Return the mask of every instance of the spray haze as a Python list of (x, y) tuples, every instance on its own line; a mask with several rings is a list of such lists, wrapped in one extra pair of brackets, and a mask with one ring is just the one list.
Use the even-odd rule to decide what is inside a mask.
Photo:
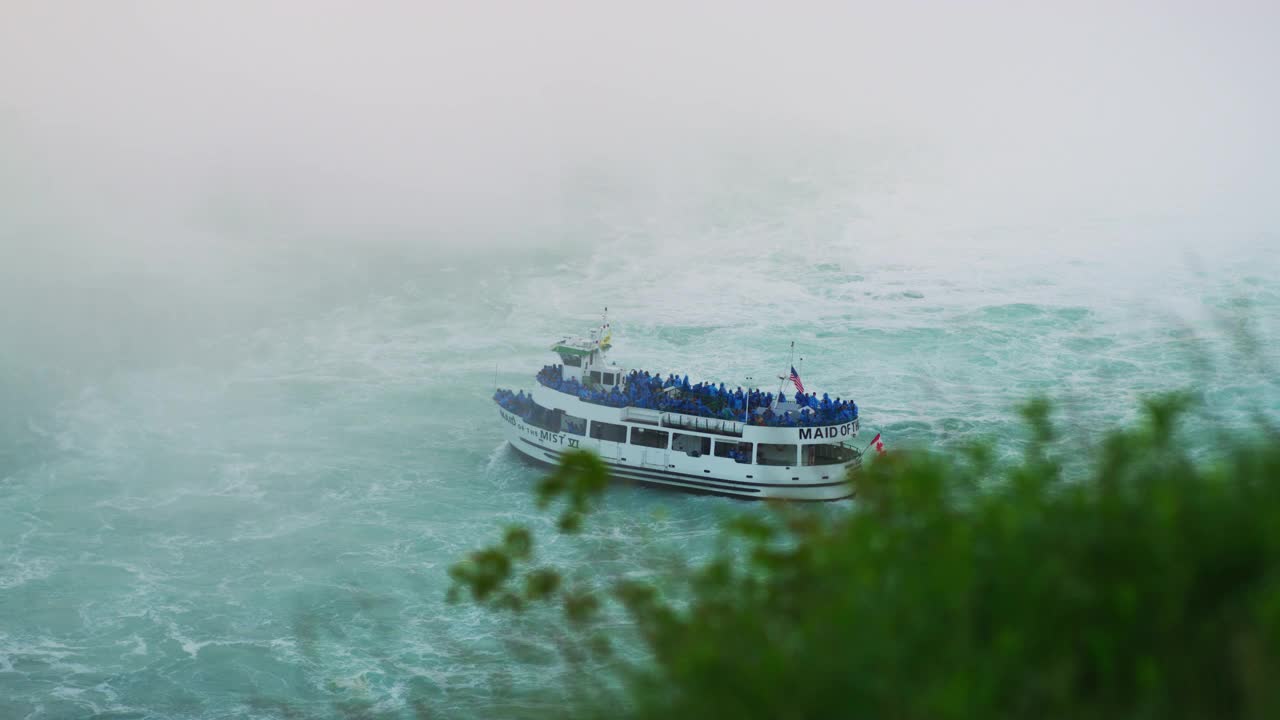
[(1266, 75), (1280, 57), (1269, 42), (1277, 11), (1267, 4), (1207, 8), (1195, 3), (1078, 4), (1030, 8), (1018, 3), (934, 4), (806, 3), (784, 11), (769, 3), (511, 4), (292, 2), (189, 4), (138, 1), (96, 4), (8, 3), (0, 27), (1, 238), (7, 306), (35, 309), (9, 318), (9, 335), (61, 358), (88, 338), (144, 356), (161, 344), (252, 321), (300, 296), (310, 302), (395, 282), (384, 269), (439, 266), (445, 254), (536, 248), (580, 253), (617, 238), (676, 248), (695, 242), (738, 250), (850, 235), (871, 251), (914, 257), (962, 253), (976, 246), (1037, 248), (1064, 226), (1120, 222), (1122, 229), (1060, 236), (1054, 241), (1144, 253), (1173, 241), (1165, 230), (1202, 224), (1218, 231), (1259, 232), (1274, 227), (1276, 97)]
[(6, 173), (74, 194), (87, 218), (145, 225), (158, 215), (192, 223), (221, 201), (272, 210), (283, 224), (313, 231), (337, 226), (413, 230), (480, 228), (496, 238), (506, 229), (558, 221), (564, 210), (561, 190), (578, 172), (599, 167), (636, 185), (672, 182), (729, 152), (769, 157), (811, 143), (861, 151), (878, 146), (915, 148), (901, 174), (986, 188), (986, 205), (1014, 189), (1071, 208), (1111, 207), (1118, 192), (1158, 213), (1245, 195), (1276, 158), (1264, 132), (1278, 119), (1266, 74), (1277, 58), (1266, 41), (1276, 19), (1269, 5), (1207, 9), (1197, 4), (1077, 5), (1055, 10), (982, 2), (960, 8), (918, 2), (887, 10), (871, 4), (803, 4), (788, 12), (757, 3), (622, 5), (556, 2), (527, 7), (508, 3), (234, 3), (211, 5), (129, 2), (76, 7), (44, 3), (10, 4), (3, 32), (6, 145), (28, 156)]
[[(825, 233), (858, 233), (870, 250), (930, 254), (976, 243), (1027, 244), (980, 232), (989, 227), (1048, 227), (1138, 217), (1256, 231), (1274, 226), (1276, 98), (1267, 74), (1278, 62), (1270, 39), (1277, 12), (1268, 3), (1209, 8), (1197, 3), (1075, 4), (1031, 8), (1018, 3), (939, 4), (805, 3), (783, 10), (770, 3), (456, 3), (240, 2), (205, 4), (134, 1), (113, 3), (6, 3), (0, 28), (0, 236), (6, 305), (36, 308), (8, 321), (9, 334), (61, 356), (82, 341), (136, 325), (136, 345), (251, 314), (289, 298), (292, 286), (314, 301), (319, 287), (348, 285), (353, 269), (375, 287), (381, 262), (404, 267), (436, 264), (441, 255), (485, 248), (579, 248), (641, 231), (646, 243), (786, 244), (809, 235), (819, 215)], [(785, 226), (773, 235), (750, 231), (762, 223)]]
[[(585, 328), (609, 305), (619, 364), (722, 382), (769, 384), (788, 368), (791, 341), (807, 388), (858, 400), (867, 435), (946, 451), (989, 437), (1003, 458), (1022, 450), (1012, 408), (1036, 393), (1058, 399), (1065, 443), (1082, 449), (1152, 392), (1192, 387), (1201, 393), (1196, 442), (1280, 415), (1280, 272), (1276, 3), (1130, 2), (544, 2), (0, 1), (0, 672), (0, 717), (334, 715), (338, 706), (398, 717), (423, 700), (434, 717), (500, 717), (538, 707), (559, 667), (551, 658), (515, 662), (503, 643), (534, 638), (526, 626), (443, 604), (449, 563), (492, 533), (494, 520), (533, 521), (535, 473), (506, 451), (489, 396), (494, 385), (528, 390), (550, 340)], [(606, 564), (624, 574), (641, 569), (640, 553), (667, 542), (673, 556), (697, 560), (724, 502), (612, 487), (598, 526), (620, 549)], [(570, 543), (546, 544), (547, 562), (579, 560)]]

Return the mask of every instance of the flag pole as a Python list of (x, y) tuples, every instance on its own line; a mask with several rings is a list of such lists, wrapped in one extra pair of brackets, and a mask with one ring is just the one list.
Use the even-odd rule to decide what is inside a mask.
[[(778, 392), (778, 396), (780, 396), (787, 380), (790, 376), (790, 369), (794, 362), (794, 341), (791, 341), (790, 346), (790, 359), (787, 374), (780, 376), (780, 383)], [(776, 410), (776, 406), (778, 399), (776, 396), (772, 407)]]

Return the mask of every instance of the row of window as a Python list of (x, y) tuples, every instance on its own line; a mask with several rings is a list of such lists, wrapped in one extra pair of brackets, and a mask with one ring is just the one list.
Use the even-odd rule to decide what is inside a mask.
[(607, 372), (597, 371), (593, 370), (588, 373), (588, 381), (592, 384), (610, 386), (614, 385), (616, 381), (621, 382), (621, 373)]
[(717, 457), (733, 459), (738, 462), (778, 466), (804, 466), (838, 464), (850, 460), (852, 451), (837, 445), (815, 444), (800, 446), (793, 444), (752, 443), (735, 440), (714, 440), (705, 436), (640, 427), (628, 427), (624, 425), (600, 421), (591, 421), (556, 410), (548, 410), (535, 405), (529, 420), (535, 425), (557, 432), (563, 432), (608, 442), (625, 443), (640, 447), (671, 450), (695, 457), (712, 454)]
[[(753, 447), (753, 443), (734, 440), (714, 440), (714, 456), (732, 459), (742, 463), (777, 466), (832, 464), (840, 462), (836, 453), (819, 452), (819, 446), (805, 446), (802, 463), (797, 462), (799, 447), (795, 444), (775, 444), (759, 443)], [(713, 450), (713, 442), (711, 438), (683, 433), (636, 427), (631, 427), (630, 432), (630, 445), (683, 452), (693, 457), (711, 454)], [(598, 440), (622, 443), (627, 442), (628, 432), (627, 426), (591, 420), (589, 436)]]

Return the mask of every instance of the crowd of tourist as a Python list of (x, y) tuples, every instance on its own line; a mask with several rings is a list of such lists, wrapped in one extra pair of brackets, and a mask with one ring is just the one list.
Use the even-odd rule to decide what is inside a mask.
[(515, 393), (507, 389), (497, 389), (492, 399), (504, 409), (528, 421), (531, 417), (532, 413), (537, 406), (530, 395), (526, 395), (521, 391)]
[[(770, 426), (826, 426), (852, 421), (858, 417), (857, 405), (851, 401), (797, 392), (790, 403), (784, 393), (776, 394), (756, 389), (729, 389), (723, 384), (702, 383), (690, 384), (688, 376), (651, 374), (647, 371), (632, 370), (619, 387), (590, 387), (572, 377), (565, 379), (562, 365), (546, 365), (536, 376), (541, 385), (578, 397), (585, 402), (613, 407), (634, 407), (713, 418), (741, 421), (749, 415), (748, 424)], [(775, 402), (786, 405), (777, 411)]]

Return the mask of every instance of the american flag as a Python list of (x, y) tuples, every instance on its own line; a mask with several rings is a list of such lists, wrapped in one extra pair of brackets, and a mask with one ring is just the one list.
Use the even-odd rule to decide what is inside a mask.
[(790, 381), (793, 382), (797, 390), (802, 393), (806, 391), (801, 380), (794, 366), (791, 366)]

